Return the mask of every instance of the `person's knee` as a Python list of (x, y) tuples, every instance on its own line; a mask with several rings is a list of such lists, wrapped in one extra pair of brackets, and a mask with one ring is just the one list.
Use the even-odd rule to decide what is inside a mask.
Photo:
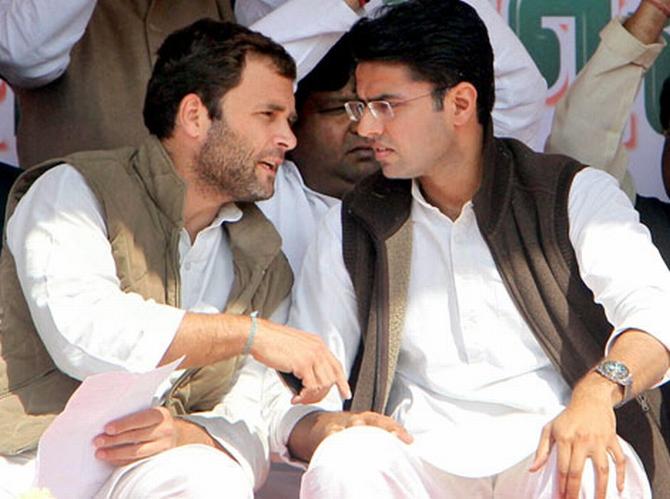
[[(651, 498), (651, 489), (643, 466), (639, 458), (631, 446), (619, 437), (624, 457), (625, 469), (624, 475), (625, 479), (624, 491), (618, 492), (616, 482), (617, 477), (616, 464), (611, 456), (608, 456), (607, 464), (603, 463), (599, 471), (590, 458), (586, 458), (582, 471), (566, 477), (580, 483), (580, 497), (592, 498), (595, 494), (598, 470), (603, 477), (607, 477), (606, 496), (626, 499)], [(543, 470), (535, 474), (531, 474), (528, 481), (526, 495), (543, 499), (550, 499), (554, 497), (561, 479), (558, 470), (558, 451), (555, 445), (551, 451), (547, 462)]]
[(407, 458), (408, 453), (407, 446), (394, 435), (379, 428), (368, 426), (356, 426), (337, 432), (325, 439), (317, 449), (310, 464), (310, 468), (328, 468), (334, 473), (340, 473), (351, 471), (361, 475), (368, 473), (384, 473)]
[(224, 489), (226, 497), (244, 499), (253, 498), (253, 485), (239, 465), (224, 453), (210, 447), (190, 445), (173, 449), (159, 454), (119, 475), (104, 497), (119, 499), (124, 498), (147, 497), (220, 498)]
[(317, 449), (307, 471), (303, 476), (301, 487), (301, 499), (324, 499), (345, 497), (355, 499), (379, 496), (388, 497), (407, 497), (420, 498), (427, 497), (420, 470), (422, 465), (412, 452), (409, 446), (402, 442), (394, 435), (376, 427), (358, 426), (338, 432), (326, 438)]

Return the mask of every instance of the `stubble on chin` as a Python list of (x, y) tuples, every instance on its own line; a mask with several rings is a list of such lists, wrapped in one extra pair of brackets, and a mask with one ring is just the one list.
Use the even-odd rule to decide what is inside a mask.
[(274, 181), (268, 182), (258, 178), (257, 173), (256, 159), (252, 147), (222, 120), (215, 120), (212, 125), (205, 141), (194, 161), (194, 170), (198, 191), (205, 195), (218, 195), (241, 202), (251, 202), (269, 198), (274, 192)]

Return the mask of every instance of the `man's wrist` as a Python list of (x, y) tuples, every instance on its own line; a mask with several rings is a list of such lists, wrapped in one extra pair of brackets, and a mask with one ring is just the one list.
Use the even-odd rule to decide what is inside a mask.
[(345, 0), (345, 2), (352, 10), (357, 11), (364, 8), (364, 6), (370, 1), (368, 0)]
[(653, 4), (647, 0), (643, 0), (635, 11), (622, 25), (636, 38), (642, 43), (646, 45), (658, 43), (659, 39), (668, 20), (668, 16), (664, 12), (665, 7), (670, 9), (670, 3), (665, 0), (655, 0), (658, 5)]
[(177, 437), (176, 446), (179, 446), (193, 444), (201, 444), (213, 447), (225, 453), (233, 459), (235, 459), (216, 439), (212, 437), (208, 431), (203, 426), (182, 417), (176, 417), (175, 422)]
[(177, 436), (176, 441), (176, 446), (180, 446), (192, 444), (202, 444), (215, 447), (216, 443), (206, 430), (196, 423), (180, 417), (175, 417), (175, 424)]
[(663, 14), (666, 18), (670, 18), (670, 5), (667, 4), (662, 1), (664, 0), (643, 0), (643, 2), (645, 2), (653, 6)]
[(315, 410), (305, 415), (296, 422), (292, 429), (287, 442), (287, 448), (289, 453), (292, 458), (306, 462), (309, 462), (316, 448), (324, 437), (317, 434), (318, 417), (327, 411)]
[(595, 372), (604, 378), (621, 387), (621, 394), (620, 401), (614, 406), (616, 408), (626, 403), (631, 397), (633, 378), (628, 367), (622, 362), (609, 359), (603, 359), (595, 368)]
[(622, 386), (615, 382), (604, 377), (593, 369), (575, 386), (572, 396), (572, 401), (591, 403), (599, 401), (614, 408), (620, 404), (623, 400), (624, 391)]

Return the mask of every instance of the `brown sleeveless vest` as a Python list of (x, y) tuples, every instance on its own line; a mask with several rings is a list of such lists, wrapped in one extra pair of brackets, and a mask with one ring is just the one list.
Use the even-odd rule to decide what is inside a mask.
[[(472, 201), (479, 228), (491, 252), (508, 292), (549, 358), (571, 387), (601, 358), (612, 327), (606, 320), (602, 307), (594, 303), (592, 293), (581, 279), (575, 254), (569, 239), (567, 203), (572, 180), (582, 166), (567, 157), (537, 154), (516, 140), (488, 138), (485, 142), (483, 183)], [(364, 180), (344, 199), (342, 208), (343, 256), (357, 295), (359, 321), (364, 334), (349, 382), (355, 388), (351, 410), (385, 411), (400, 349), (409, 278), (412, 234), (409, 219), (411, 207), (411, 183), (407, 180), (388, 180), (379, 173)], [(656, 497), (667, 497), (670, 489), (670, 456), (667, 445), (670, 422), (662, 409), (660, 390), (653, 389), (617, 410), (617, 432), (633, 446), (643, 462)]]

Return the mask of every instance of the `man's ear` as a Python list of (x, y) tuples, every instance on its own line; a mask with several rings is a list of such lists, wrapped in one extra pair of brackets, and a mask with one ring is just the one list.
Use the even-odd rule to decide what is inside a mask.
[(211, 122), (207, 109), (198, 95), (191, 93), (183, 97), (179, 104), (175, 118), (175, 130), (180, 130), (189, 137), (197, 140), (205, 138)]
[(470, 82), (460, 82), (449, 90), (445, 95), (444, 100), (444, 106), (450, 106), (452, 111), (453, 121), (455, 126), (463, 125), (473, 120), (477, 121), (477, 104), (478, 94), (476, 88)]

